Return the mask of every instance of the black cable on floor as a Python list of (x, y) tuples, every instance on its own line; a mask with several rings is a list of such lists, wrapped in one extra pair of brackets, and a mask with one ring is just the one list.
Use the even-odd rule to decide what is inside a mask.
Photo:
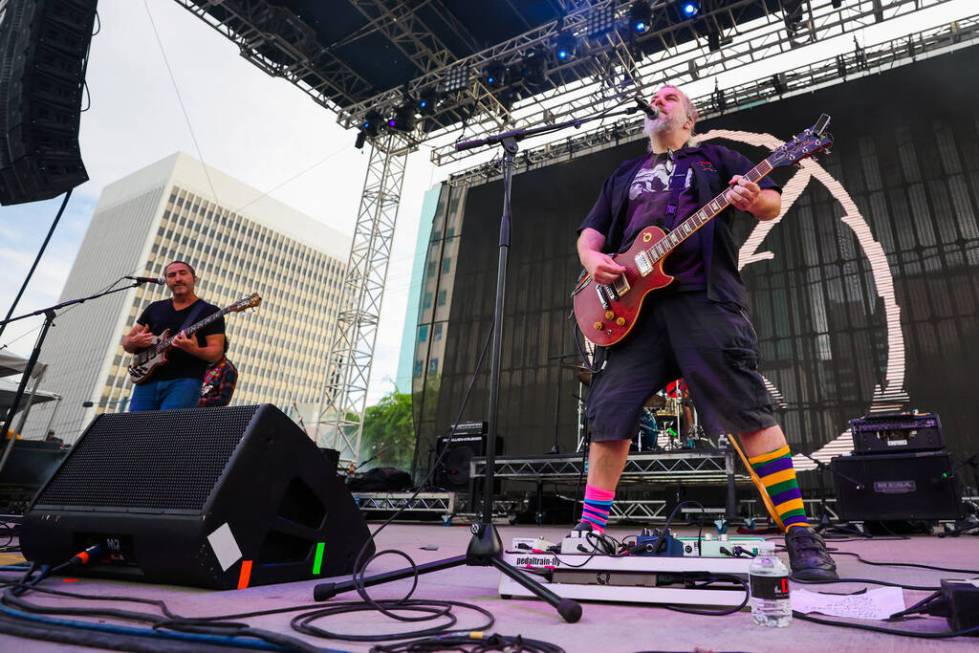
[(835, 550), (831, 550), (833, 555), (843, 555), (852, 556), (862, 563), (874, 566), (892, 566), (918, 568), (930, 570), (957, 573), (974, 574), (979, 576), (979, 570), (969, 569), (960, 569), (935, 566), (922, 563), (914, 563), (873, 561), (863, 558), (859, 553)]
[(329, 606), (298, 615), (291, 620), (290, 625), (294, 630), (303, 634), (330, 639), (358, 642), (379, 642), (421, 637), (427, 637), (451, 635), (451, 628), (459, 621), (452, 613), (452, 607), (462, 607), (481, 613), (486, 619), (485, 623), (465, 630), (484, 631), (493, 625), (495, 618), (489, 610), (472, 604), (449, 600), (382, 600), (375, 603), (381, 603), (386, 610), (392, 610), (421, 613), (428, 616), (411, 619), (415, 622), (440, 618), (446, 619), (445, 623), (413, 631), (390, 634), (354, 634), (334, 632), (313, 624), (314, 621), (353, 613), (374, 611), (373, 605), (357, 601), (334, 603)]
[(789, 575), (793, 583), (820, 585), (825, 584), (856, 583), (865, 583), (891, 587), (897, 587), (910, 590), (931, 592), (939, 590), (939, 587), (921, 586), (917, 586), (878, 580), (873, 579), (853, 578), (842, 578), (830, 580), (807, 580), (798, 578), (794, 575)]
[(460, 651), (464, 653), (489, 653), (495, 651), (503, 653), (564, 653), (564, 649), (548, 642), (518, 636), (507, 636), (496, 634), (471, 633), (466, 634), (427, 638), (391, 645), (379, 645), (372, 648), (370, 653), (425, 653), (439, 651)]
[(0, 633), (21, 638), (60, 643), (76, 646), (85, 646), (99, 649), (132, 651), (139, 653), (228, 653), (232, 651), (255, 651), (251, 648), (202, 644), (201, 642), (183, 642), (158, 638), (150, 640), (144, 637), (113, 634), (82, 630), (72, 627), (28, 622), (0, 615)]
[(970, 628), (957, 631), (921, 632), (887, 628), (866, 624), (835, 621), (812, 616), (799, 612), (793, 611), (793, 616), (799, 619), (819, 624), (881, 633), (925, 639), (946, 639), (979, 633), (979, 625)]

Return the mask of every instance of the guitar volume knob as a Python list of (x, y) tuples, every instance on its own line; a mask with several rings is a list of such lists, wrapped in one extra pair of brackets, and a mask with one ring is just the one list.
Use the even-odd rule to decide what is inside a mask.
[(615, 316), (614, 312), (611, 310), (606, 310), (604, 314), (605, 319), (610, 320), (614, 318)]
[(616, 325), (620, 327), (624, 326), (626, 323), (626, 319), (622, 317), (618, 317), (615, 321)]
[(597, 321), (593, 324), (595, 331), (600, 331), (604, 329), (604, 325), (601, 321)]

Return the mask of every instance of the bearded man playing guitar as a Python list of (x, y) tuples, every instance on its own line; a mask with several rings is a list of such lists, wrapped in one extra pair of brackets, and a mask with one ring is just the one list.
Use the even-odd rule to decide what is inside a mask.
[(151, 378), (134, 386), (129, 410), (133, 412), (196, 407), (198, 403), (206, 367), (224, 356), (225, 324), (223, 317), (218, 318), (189, 337), (181, 330), (221, 309), (195, 296), (195, 287), (197, 279), (194, 269), (186, 262), (175, 260), (164, 267), (164, 277), (173, 299), (154, 302), (147, 306), (128, 335), (123, 338), (122, 346), (128, 353), (138, 353), (154, 344), (154, 337), (168, 331), (179, 334), (172, 340), (172, 348), (167, 355), (167, 362), (152, 374)]
[[(625, 341), (602, 351), (605, 356), (604, 368), (594, 375), (586, 408), (591, 436), (586, 493), (581, 521), (575, 530), (603, 532), (641, 409), (648, 397), (679, 376), (685, 378), (707, 434), (736, 433), (786, 532), (786, 544), (794, 576), (805, 579), (836, 579), (835, 565), (822, 539), (807, 522), (786, 439), (773, 414), (772, 401), (757, 368), (757, 337), (746, 313), (746, 292), (737, 267), (737, 253), (730, 227), (735, 212), (729, 209), (687, 236), (665, 262), (665, 273), (674, 277), (671, 284), (647, 295)], [(638, 238), (653, 239), (644, 229), (654, 225), (668, 232), (724, 191), (731, 205), (763, 221), (780, 215), (781, 189), (765, 177), (755, 183), (745, 176), (753, 166), (744, 156), (717, 144), (690, 145), (697, 118), (696, 108), (679, 88), (664, 85), (649, 102), (660, 113), (656, 119), (646, 118), (645, 131), (651, 142), (649, 155), (623, 163), (606, 181), (600, 197), (580, 227), (576, 249), (606, 311), (581, 329), (587, 338), (592, 324), (596, 336), (612, 333), (611, 324), (626, 325), (626, 319), (612, 312), (615, 283), (627, 270), (612, 258)]]

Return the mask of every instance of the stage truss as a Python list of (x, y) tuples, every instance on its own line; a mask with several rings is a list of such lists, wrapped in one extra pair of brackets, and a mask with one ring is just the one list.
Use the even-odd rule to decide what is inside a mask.
[[(668, 483), (672, 484), (695, 483), (724, 483), (731, 479), (741, 482), (748, 480), (747, 476), (737, 474), (733, 453), (727, 450), (718, 452), (642, 453), (630, 454), (622, 474), (621, 483)], [(494, 459), (494, 478), (537, 481), (574, 481), (584, 473), (581, 453), (543, 456), (499, 456)], [(486, 460), (482, 457), (473, 457), (470, 462), (470, 478), (483, 478), (486, 472)]]
[[(335, 114), (340, 125), (357, 128), (369, 110), (387, 111), (426, 89), (443, 84), (449, 73), (466, 70), (469, 81), (443, 98), (436, 114), (443, 126), (426, 133), (424, 120), (411, 132), (383, 133), (374, 138), (345, 279), (346, 308), (341, 311), (320, 400), (316, 432), (317, 444), (340, 449), (342, 461), (357, 460), (380, 309), (407, 155), (424, 142), (432, 148), (431, 161), (440, 166), (458, 162), (479, 152), (455, 152), (454, 141), (518, 127), (531, 127), (590, 115), (650, 91), (665, 82), (683, 85), (832, 38), (949, 2), (945, 0), (847, 0), (835, 8), (832, 0), (804, 1), (799, 19), (789, 30), (784, 12), (772, 0), (736, 0), (704, 3), (697, 20), (668, 23), (635, 38), (617, 29), (593, 39), (586, 34), (591, 13), (612, 10), (619, 21), (626, 19), (630, 5), (612, 0), (557, 0), (567, 15), (460, 60), (453, 60), (441, 39), (414, 14), (409, 4), (392, 0), (350, 0), (369, 22), (349, 38), (380, 31), (420, 71), (408, 84), (371, 95), (372, 84), (315, 40), (315, 31), (298, 16), (267, 0), (175, 1), (237, 45), (243, 57), (273, 77), (285, 78)], [(850, 54), (779, 72), (764, 80), (722, 89), (694, 100), (706, 118), (859, 76), (974, 43), (979, 35), (979, 15), (938, 28), (923, 31), (870, 48), (856, 47)], [(480, 81), (480, 71), (491, 62), (514, 63), (528, 50), (547, 47), (564, 31), (579, 37), (580, 52), (568, 62), (548, 68), (545, 91), (511, 103)], [(640, 135), (641, 121), (629, 120), (592, 129), (521, 154), (523, 169), (542, 166)], [(452, 177), (452, 183), (465, 185), (497, 176), (497, 165), (492, 161)], [(469, 44), (476, 41), (438, 0), (429, 3)], [(668, 0), (653, 0), (653, 12), (667, 11)], [(221, 20), (210, 10), (220, 4)]]

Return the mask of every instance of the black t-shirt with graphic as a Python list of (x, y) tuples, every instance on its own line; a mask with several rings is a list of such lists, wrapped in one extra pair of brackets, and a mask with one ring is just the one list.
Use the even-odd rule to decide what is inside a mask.
[[(167, 329), (171, 330), (169, 335), (174, 336), (198, 305), (204, 304), (194, 317), (193, 323), (197, 323), (212, 314), (219, 311), (219, 307), (199, 299), (189, 306), (179, 311), (174, 310), (172, 299), (151, 302), (136, 321), (147, 326), (157, 336)], [(185, 378), (202, 379), (209, 363), (173, 346), (168, 353), (168, 362), (153, 373), (152, 380), (169, 380)], [(206, 336), (225, 333), (225, 319), (221, 317), (195, 332), (199, 346), (206, 346)]]
[[(630, 246), (641, 230), (651, 226), (658, 226), (668, 233), (686, 218), (700, 208), (695, 191), (692, 187), (693, 171), (688, 168), (682, 191), (679, 196), (677, 212), (672, 218), (666, 215), (671, 196), (669, 181), (674, 165), (666, 153), (658, 154), (651, 153), (638, 171), (630, 184), (626, 211), (627, 224), (622, 241)], [(666, 273), (676, 277), (676, 281), (669, 286), (677, 291), (702, 290), (707, 287), (699, 232), (694, 232), (667, 258), (664, 268)]]

